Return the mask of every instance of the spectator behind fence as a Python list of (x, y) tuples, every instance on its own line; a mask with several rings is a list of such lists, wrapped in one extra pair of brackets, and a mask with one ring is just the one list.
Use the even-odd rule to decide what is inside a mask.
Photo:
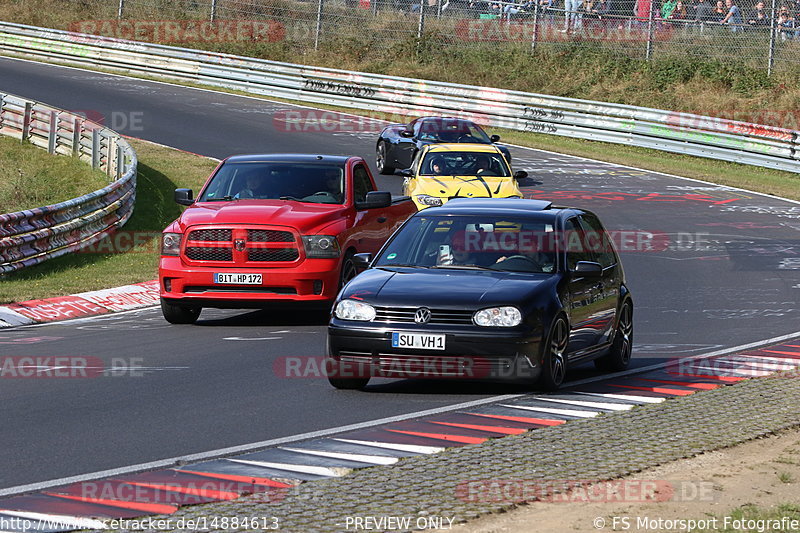
[(567, 33), (578, 30), (582, 28), (582, 10), (583, 0), (565, 0), (565, 28), (560, 32)]
[(759, 26), (769, 26), (769, 19), (768, 15), (765, 10), (763, 1), (758, 1), (755, 5), (750, 11), (747, 18), (747, 23), (752, 26), (758, 27)]
[(783, 41), (790, 40), (794, 40), (800, 32), (798, 29), (798, 25), (794, 17), (787, 7), (781, 7), (778, 18), (776, 23), (778, 31)]
[(674, 8), (668, 18), (668, 19), (673, 20), (687, 20), (690, 18), (688, 14), (687, 10), (682, 0), (678, 0), (676, 3)]
[(722, 22), (725, 18), (728, 12), (725, 8), (724, 0), (717, 0), (714, 8), (712, 12), (712, 17), (711, 22)]
[(743, 24), (743, 20), (741, 12), (734, 0), (726, 0), (725, 4), (728, 10), (726, 15), (721, 22), (724, 24), (729, 24), (731, 32), (741, 31), (743, 29), (739, 25)]
[(713, 9), (711, 5), (710, 0), (698, 0), (694, 7), (694, 19), (698, 22), (708, 22), (714, 20), (714, 16)]

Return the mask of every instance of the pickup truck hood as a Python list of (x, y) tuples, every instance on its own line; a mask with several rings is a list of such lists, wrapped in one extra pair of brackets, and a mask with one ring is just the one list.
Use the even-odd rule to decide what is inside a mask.
[(198, 202), (184, 211), (179, 220), (180, 230), (185, 231), (189, 226), (202, 225), (227, 225), (236, 224), (249, 225), (267, 224), (293, 227), (301, 231), (311, 229), (343, 218), (348, 210), (345, 206), (337, 205), (304, 203), (284, 200), (254, 200), (249, 199), (226, 202)]
[(376, 305), (391, 306), (420, 306), (475, 309), (489, 305), (512, 304), (525, 302), (554, 280), (552, 275), (529, 275), (511, 272), (446, 269), (414, 269), (383, 267), (367, 269), (351, 281), (341, 296), (342, 298), (355, 297)]

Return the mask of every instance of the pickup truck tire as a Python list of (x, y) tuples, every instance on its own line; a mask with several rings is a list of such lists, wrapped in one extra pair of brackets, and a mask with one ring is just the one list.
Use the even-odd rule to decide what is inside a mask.
[(353, 259), (354, 253), (353, 251), (347, 253), (343, 261), (340, 274), (339, 289), (340, 289), (356, 276), (357, 273)]
[(196, 322), (202, 310), (201, 307), (192, 306), (190, 307), (178, 305), (167, 302), (162, 297), (161, 304), (162, 314), (167, 321), (172, 324), (192, 324)]
[(380, 141), (377, 147), (376, 162), (376, 166), (380, 174), (387, 175), (393, 174), (395, 172), (395, 168), (391, 166), (387, 165), (387, 152), (388, 152), (386, 144), (384, 141)]

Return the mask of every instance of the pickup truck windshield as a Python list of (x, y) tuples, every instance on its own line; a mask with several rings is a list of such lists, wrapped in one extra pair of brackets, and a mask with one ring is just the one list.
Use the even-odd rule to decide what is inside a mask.
[(320, 163), (241, 162), (225, 163), (215, 175), (200, 197), (199, 201), (217, 201), (273, 199), (282, 199), (308, 203), (331, 204), (343, 204), (345, 200), (344, 179), (344, 170), (343, 166)]
[(465, 216), (416, 216), (399, 230), (373, 264), (378, 267), (389, 267), (396, 266), (457, 269), (484, 269), (541, 274), (555, 273), (557, 252), (566, 245), (560, 241), (564, 236), (555, 231), (550, 220), (537, 220), (533, 217), (524, 219), (500, 217), (493, 215)]

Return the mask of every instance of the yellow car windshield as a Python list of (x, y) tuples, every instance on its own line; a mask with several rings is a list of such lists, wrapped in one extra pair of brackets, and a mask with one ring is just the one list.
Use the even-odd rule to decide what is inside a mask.
[(429, 152), (424, 158), (418, 172), (419, 176), (434, 176), (438, 175), (449, 176), (476, 176), (511, 177), (511, 172), (504, 158), (500, 153), (482, 152), (457, 152)]

